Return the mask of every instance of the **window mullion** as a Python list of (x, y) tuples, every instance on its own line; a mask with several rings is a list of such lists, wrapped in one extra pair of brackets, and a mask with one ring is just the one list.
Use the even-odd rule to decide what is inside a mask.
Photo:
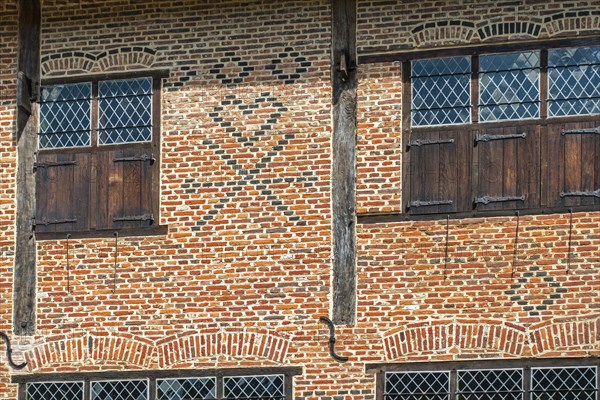
[(91, 108), (92, 116), (91, 123), (91, 147), (94, 148), (98, 146), (98, 119), (99, 115), (98, 110), (98, 81), (94, 81), (92, 84), (92, 100)]
[(456, 400), (457, 398), (456, 392), (457, 390), (457, 369), (453, 368), (450, 372), (449, 391), (449, 400)]
[(530, 392), (531, 388), (531, 367), (526, 365), (523, 369), (523, 391), (522, 400), (530, 400), (531, 396)]
[(475, 124), (478, 123), (479, 96), (479, 55), (473, 55), (471, 59), (471, 122)]
[(539, 90), (540, 102), (540, 119), (547, 119), (547, 108), (548, 86), (548, 49), (542, 49), (540, 53), (540, 86)]
[(223, 392), (224, 394), (223, 385), (223, 378), (222, 374), (218, 373), (216, 377), (216, 399), (219, 400), (223, 399)]

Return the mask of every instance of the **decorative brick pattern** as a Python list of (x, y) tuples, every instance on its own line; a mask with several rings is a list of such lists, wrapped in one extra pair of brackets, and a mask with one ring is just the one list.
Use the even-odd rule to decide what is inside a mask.
[(527, 20), (523, 21), (516, 21), (510, 20), (508, 21), (492, 21), (486, 22), (478, 27), (477, 33), (482, 41), (501, 38), (516, 39), (535, 38), (539, 37), (542, 26), (541, 23)]
[(454, 45), (468, 43), (470, 42), (475, 32), (475, 25), (473, 22), (460, 20), (444, 20), (424, 23), (417, 26), (411, 30), (414, 43), (418, 47), (424, 47), (434, 45)]
[(570, 10), (561, 12), (548, 16), (544, 20), (544, 27), (550, 37), (555, 36), (576, 33), (582, 31), (600, 32), (600, 10), (591, 8), (593, 9), (581, 10)]
[(593, 315), (575, 320), (568, 319), (544, 322), (533, 325), (530, 330), (533, 355), (558, 356), (567, 351), (574, 355), (577, 352), (584, 356), (599, 349), (600, 347), (600, 316)]

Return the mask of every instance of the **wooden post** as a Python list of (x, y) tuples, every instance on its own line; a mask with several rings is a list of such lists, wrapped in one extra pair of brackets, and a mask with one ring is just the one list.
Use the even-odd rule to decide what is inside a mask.
[(40, 77), (40, 49), (41, 7), (40, 0), (19, 0), (18, 60), (17, 121), (16, 141), (17, 145), (17, 189), (16, 230), (13, 306), (13, 330), (16, 335), (31, 335), (35, 332), (36, 248), (33, 224), (36, 209), (35, 196), (35, 176), (33, 170), (37, 145), (38, 108)]
[(333, 160), (332, 173), (332, 220), (333, 240), (333, 304), (332, 321), (338, 325), (351, 325), (355, 323), (356, 300), (356, 241), (355, 237), (356, 205), (356, 190), (355, 186), (356, 174), (356, 99), (357, 86), (356, 65), (356, 12), (357, 5), (356, 0), (332, 0), (332, 69), (331, 73), (333, 114), (332, 153)]

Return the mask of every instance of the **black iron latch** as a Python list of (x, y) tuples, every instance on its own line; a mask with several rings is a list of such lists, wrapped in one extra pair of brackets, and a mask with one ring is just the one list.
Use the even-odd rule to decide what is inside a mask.
[(139, 156), (121, 157), (115, 158), (114, 157), (113, 162), (126, 162), (139, 161), (144, 162), (149, 160), (152, 165), (156, 160), (156, 159), (153, 154), (147, 155), (149, 154), (144, 154)]
[(45, 217), (40, 220), (33, 218), (33, 227), (40, 225), (46, 226), (51, 225), (63, 224), (72, 223), (77, 223), (77, 219), (73, 218), (69, 218), (60, 220), (49, 220)]
[(410, 203), (408, 207), (416, 208), (430, 206), (448, 205), (452, 205), (454, 201), (450, 200), (427, 201), (417, 200)]
[(593, 128), (580, 129), (572, 130), (561, 130), (561, 134), (562, 136), (570, 134), (599, 134), (600, 136), (600, 125), (599, 127)]
[(453, 139), (429, 140), (431, 139), (416, 139), (416, 140), (409, 142), (407, 146), (410, 148), (410, 147), (415, 146), (419, 147), (421, 146), (439, 144), (450, 144), (455, 142), (455, 140)]
[(509, 196), (503, 197), (485, 196), (477, 198), (475, 201), (476, 204), (482, 204), (486, 205), (492, 203), (500, 202), (517, 201), (524, 201), (526, 196), (522, 195), (520, 196)]
[(57, 167), (62, 166), (77, 165), (77, 161), (61, 161), (57, 162), (51, 162), (41, 163), (35, 162), (33, 165), (33, 171), (35, 172), (37, 169), (42, 168), (46, 168)]
[(568, 197), (595, 197), (600, 198), (600, 189), (596, 189), (598, 190), (585, 192), (584, 191), (566, 192), (561, 192), (560, 196), (561, 198)]
[(476, 143), (481, 142), (486, 142), (498, 140), (516, 139), (521, 138), (526, 138), (527, 135), (525, 131), (521, 133), (504, 135), (495, 135), (485, 134), (478, 136), (475, 140)]
[(113, 218), (113, 222), (137, 221), (150, 221), (151, 225), (154, 221), (154, 219), (153, 214), (145, 214), (141, 215), (137, 215), (129, 216), (117, 217)]

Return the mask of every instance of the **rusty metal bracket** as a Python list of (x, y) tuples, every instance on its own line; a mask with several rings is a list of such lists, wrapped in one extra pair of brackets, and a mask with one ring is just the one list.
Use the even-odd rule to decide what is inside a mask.
[(329, 342), (329, 351), (331, 356), (337, 361), (342, 362), (346, 362), (350, 358), (343, 356), (339, 356), (335, 351), (335, 344), (336, 340), (335, 335), (335, 327), (332, 321), (328, 317), (322, 316), (319, 319), (320, 321), (325, 323), (328, 325), (330, 333)]
[(44, 226), (60, 224), (75, 223), (77, 223), (77, 219), (71, 218), (72, 219), (54, 220), (49, 220), (45, 218), (42, 218), (39, 222), (34, 217), (33, 225), (34, 227), (38, 225), (44, 225)]
[(449, 200), (428, 201), (417, 200), (412, 202), (409, 205), (409, 207), (416, 208), (429, 206), (448, 205), (452, 205), (454, 201), (450, 200)]
[(560, 132), (562, 136), (570, 134), (596, 134), (600, 135), (600, 125), (599, 127), (593, 128), (580, 129), (572, 130), (561, 130), (561, 132)]
[(153, 214), (144, 214), (142, 215), (137, 215), (129, 216), (117, 217), (113, 218), (113, 222), (136, 221), (150, 221), (152, 225), (155, 220), (153, 216)]
[(526, 138), (527, 134), (525, 132), (521, 132), (523, 133), (504, 135), (495, 135), (485, 134), (478, 136), (475, 140), (476, 143), (481, 142), (486, 142), (498, 140), (516, 139), (521, 138)]
[(594, 191), (585, 192), (581, 191), (569, 192), (561, 192), (560, 195), (561, 198), (568, 197), (595, 197), (600, 198), (600, 189), (598, 189)]
[(19, 370), (24, 368), (27, 364), (27, 362), (24, 362), (20, 364), (17, 364), (13, 361), (12, 356), (12, 350), (10, 340), (8, 336), (3, 332), (0, 332), (0, 338), (1, 338), (5, 341), (6, 347), (6, 355), (8, 363), (13, 369), (15, 369)]
[(144, 154), (139, 156), (123, 157), (114, 158), (112, 162), (123, 162), (142, 161), (140, 162), (150, 161), (150, 164), (153, 164), (156, 160), (156, 159), (153, 154)]
[(63, 161), (59, 162), (55, 162), (39, 163), (35, 162), (33, 165), (33, 171), (35, 172), (37, 169), (42, 168), (49, 168), (53, 167), (64, 166), (77, 165), (77, 161)]
[(453, 139), (431, 140), (432, 139), (416, 139), (416, 140), (409, 142), (407, 145), (409, 148), (414, 146), (419, 147), (427, 145), (442, 144), (450, 144), (455, 142), (455, 140)]
[(503, 197), (485, 196), (477, 198), (475, 201), (476, 204), (482, 204), (486, 205), (492, 203), (500, 202), (515, 201), (524, 201), (526, 196), (522, 195), (520, 196), (509, 196)]

